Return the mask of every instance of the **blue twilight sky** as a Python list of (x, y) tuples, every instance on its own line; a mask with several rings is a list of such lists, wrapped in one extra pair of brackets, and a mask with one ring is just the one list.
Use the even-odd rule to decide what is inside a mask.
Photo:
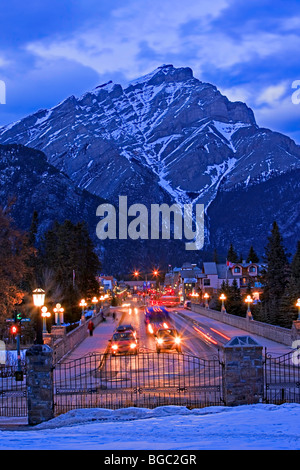
[(0, 80), (6, 84), (6, 104), (0, 104), (0, 125), (7, 124), (42, 108), (52, 107), (72, 94), (77, 96), (109, 80), (124, 84), (149, 72), (161, 65), (172, 63), (175, 67), (188, 66), (193, 69), (195, 78), (215, 84), (229, 99), (245, 101), (253, 110), (259, 125), (288, 134), (300, 144), (300, 105), (292, 103), (292, 83), (300, 78), (300, 0), (252, 0), (248, 2), (244, 0), (29, 0), (2, 0), (0, 10)]

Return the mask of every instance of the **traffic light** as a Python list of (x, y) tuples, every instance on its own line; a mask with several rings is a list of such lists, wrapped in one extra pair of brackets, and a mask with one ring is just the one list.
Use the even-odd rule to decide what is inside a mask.
[(20, 322), (21, 322), (22, 318), (23, 318), (23, 314), (21, 313), (15, 312), (13, 318), (13, 319), (15, 323)]
[(19, 327), (16, 325), (12, 325), (10, 331), (13, 336), (17, 336), (15, 335), (19, 334)]

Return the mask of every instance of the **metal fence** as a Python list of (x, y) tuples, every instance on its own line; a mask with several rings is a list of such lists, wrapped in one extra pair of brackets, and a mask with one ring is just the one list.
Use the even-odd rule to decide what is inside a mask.
[(22, 371), (18, 370), (17, 366), (0, 365), (0, 417), (27, 417), (27, 398), (26, 375), (26, 370), (24, 366), (22, 366)]
[[(78, 408), (102, 408), (115, 409), (127, 407), (142, 407), (153, 408), (164, 405), (179, 405), (194, 408), (215, 405), (223, 405), (223, 365), (219, 358), (208, 360), (184, 354), (172, 353), (160, 353), (143, 351), (137, 355), (114, 356), (110, 354), (94, 354), (72, 361), (56, 364), (53, 372), (54, 408), (56, 415)], [(300, 403), (300, 350), (298, 356), (293, 352), (275, 358), (265, 352), (264, 363), (264, 403), (281, 404), (285, 402)], [(14, 366), (0, 365), (0, 417), (27, 417), (27, 408), (26, 367), (22, 365), (22, 373)]]
[(163, 405), (180, 405), (190, 407), (200, 407), (223, 404), (222, 399), (222, 366), (218, 359), (208, 361), (200, 358), (187, 355), (166, 353), (146, 352), (141, 354), (132, 356), (119, 356), (94, 354), (69, 362), (56, 365), (54, 375), (55, 414), (60, 414), (75, 408), (85, 408), (94, 407), (114, 409), (131, 406), (152, 408)]
[(265, 380), (265, 403), (281, 404), (286, 402), (289, 403), (300, 403), (300, 369), (299, 360), (297, 355), (297, 351), (285, 354), (279, 357), (273, 357), (269, 354), (265, 354), (264, 376)]

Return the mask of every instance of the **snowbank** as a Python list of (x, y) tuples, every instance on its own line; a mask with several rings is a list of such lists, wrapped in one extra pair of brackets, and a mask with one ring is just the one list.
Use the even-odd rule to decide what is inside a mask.
[(97, 409), (83, 409), (71, 411), (48, 422), (24, 431), (0, 431), (0, 450), (10, 449), (45, 450), (65, 449), (72, 450), (189, 450), (216, 449), (223, 450), (248, 449), (295, 450), (300, 449), (299, 425), (300, 419), (300, 404), (267, 405), (259, 404), (230, 408), (221, 406), (190, 410), (184, 407), (170, 406), (159, 407), (155, 409), (131, 408), (117, 410)]

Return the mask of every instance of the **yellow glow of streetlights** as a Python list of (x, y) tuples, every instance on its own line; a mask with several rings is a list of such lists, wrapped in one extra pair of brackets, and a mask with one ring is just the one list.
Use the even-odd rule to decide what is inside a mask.
[(251, 296), (249, 295), (245, 298), (245, 302), (248, 303), (248, 304), (253, 302), (253, 300)]
[(49, 313), (47, 307), (45, 306), (43, 306), (41, 310), (42, 312), (41, 314), (43, 318), (49, 318), (51, 315), (50, 311)]
[(205, 293), (204, 296), (205, 299), (208, 299), (209, 298), (209, 294), (207, 293)]
[(82, 299), (79, 305), (79, 306), (83, 307), (87, 306), (87, 304), (85, 300), (83, 299)]
[(300, 298), (297, 299), (296, 307), (298, 307), (298, 316), (297, 321), (300, 321)]
[(221, 294), (220, 298), (218, 298), (222, 301), (225, 301), (226, 299), (226, 298), (225, 294)]
[(59, 326), (61, 323), (61, 319), (63, 322), (63, 318), (64, 308), (63, 309), (60, 303), (57, 303), (55, 309), (54, 307), (53, 311), (55, 314), (55, 324), (56, 322)]
[(94, 296), (92, 300), (93, 305), (94, 304), (98, 303), (98, 299)]
[(42, 289), (35, 289), (33, 292), (33, 302), (36, 307), (41, 307), (44, 305), (45, 299), (45, 291)]

